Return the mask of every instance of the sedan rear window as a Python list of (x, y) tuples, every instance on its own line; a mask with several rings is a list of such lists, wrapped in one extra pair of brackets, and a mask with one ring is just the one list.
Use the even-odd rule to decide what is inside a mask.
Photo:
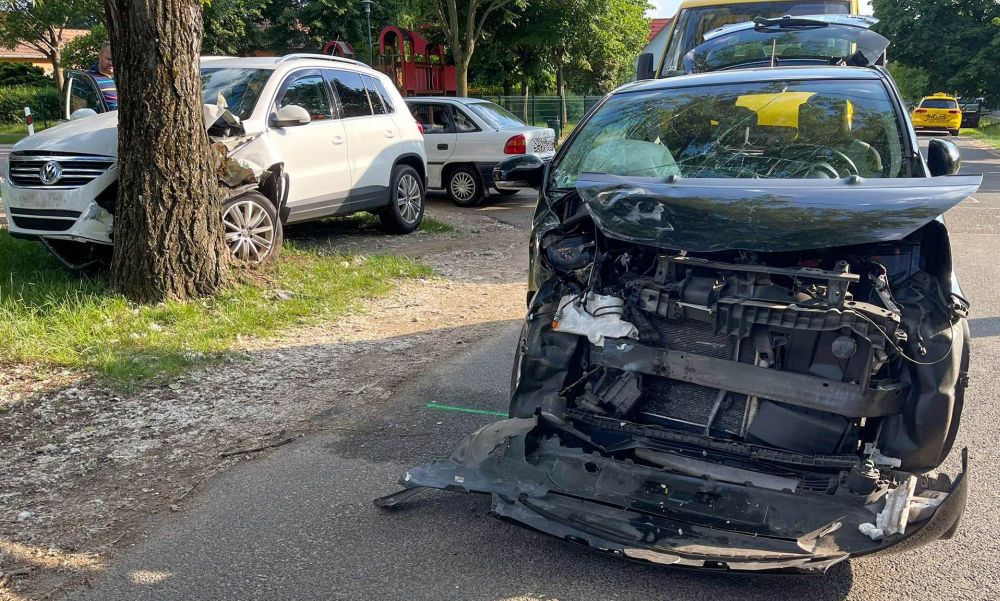
[(488, 102), (478, 102), (467, 105), (470, 110), (488, 123), (499, 129), (510, 127), (520, 127), (526, 124), (513, 114), (498, 105)]
[(921, 102), (920, 108), (943, 109), (957, 109), (958, 107), (956, 100), (940, 99), (926, 99)]
[(785, 179), (863, 177), (904, 177), (902, 131), (884, 85), (878, 81), (825, 81), (777, 81), (664, 89), (619, 94), (610, 98), (580, 129), (553, 170), (554, 185), (558, 188), (572, 188), (581, 173), (590, 172), (626, 176), (714, 178)]

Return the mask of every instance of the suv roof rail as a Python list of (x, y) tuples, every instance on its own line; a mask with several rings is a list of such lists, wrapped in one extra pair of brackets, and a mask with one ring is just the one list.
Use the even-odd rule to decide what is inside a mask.
[(279, 64), (289, 60), (303, 59), (326, 60), (334, 62), (339, 62), (367, 68), (371, 68), (369, 66), (359, 61), (351, 59), (330, 55), (310, 53), (294, 53), (283, 56), (277, 61)]

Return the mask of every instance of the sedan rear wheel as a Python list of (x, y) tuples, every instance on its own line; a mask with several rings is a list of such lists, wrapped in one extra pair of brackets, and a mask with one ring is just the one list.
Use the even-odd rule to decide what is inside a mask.
[(251, 264), (260, 264), (274, 261), (279, 256), (283, 237), (283, 229), (275, 208), (270, 200), (258, 192), (251, 192), (226, 200), (222, 208), (225, 233), (225, 242), (236, 262)]
[(447, 193), (455, 205), (462, 207), (472, 207), (477, 205), (483, 200), (483, 187), (480, 181), (478, 173), (472, 167), (463, 166), (454, 169), (449, 176), (447, 183)]

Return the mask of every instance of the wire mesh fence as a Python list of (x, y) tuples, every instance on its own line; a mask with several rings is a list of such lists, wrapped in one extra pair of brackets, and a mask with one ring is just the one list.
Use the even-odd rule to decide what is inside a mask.
[[(496, 103), (512, 113), (528, 124), (543, 127), (549, 127), (556, 130), (557, 139), (562, 139), (602, 97), (595, 95), (539, 96), (532, 95), (526, 96), (480, 96), (480, 98)], [(561, 119), (563, 99), (565, 97), (565, 117)]]

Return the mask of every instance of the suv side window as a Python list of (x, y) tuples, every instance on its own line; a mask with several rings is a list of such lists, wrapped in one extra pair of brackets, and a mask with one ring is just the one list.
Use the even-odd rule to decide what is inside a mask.
[(452, 126), (451, 113), (448, 106), (439, 104), (418, 104), (413, 106), (411, 111), (414, 117), (422, 126), (425, 134), (434, 134), (453, 133), (454, 130)]
[(290, 105), (298, 105), (305, 109), (310, 115), (312, 121), (333, 119), (333, 114), (323, 77), (318, 73), (313, 72), (303, 75), (294, 75), (286, 85), (277, 102), (277, 109)]
[(330, 70), (331, 83), (334, 87), (339, 98), (344, 118), (368, 116), (373, 114), (372, 107), (369, 101), (365, 85), (360, 74), (348, 71)]
[(455, 128), (457, 133), (466, 133), (479, 131), (480, 129), (470, 117), (457, 107), (452, 107), (453, 111)]
[(375, 87), (373, 78), (371, 76), (363, 75), (363, 80), (366, 86), (368, 97), (374, 114), (378, 115), (385, 114), (388, 112), (385, 105)]
[[(370, 81), (374, 83), (375, 89), (385, 108), (387, 113), (395, 113), (395, 108), (390, 95), (379, 78), (373, 77), (369, 77)], [(373, 90), (369, 87), (369, 91)]]

